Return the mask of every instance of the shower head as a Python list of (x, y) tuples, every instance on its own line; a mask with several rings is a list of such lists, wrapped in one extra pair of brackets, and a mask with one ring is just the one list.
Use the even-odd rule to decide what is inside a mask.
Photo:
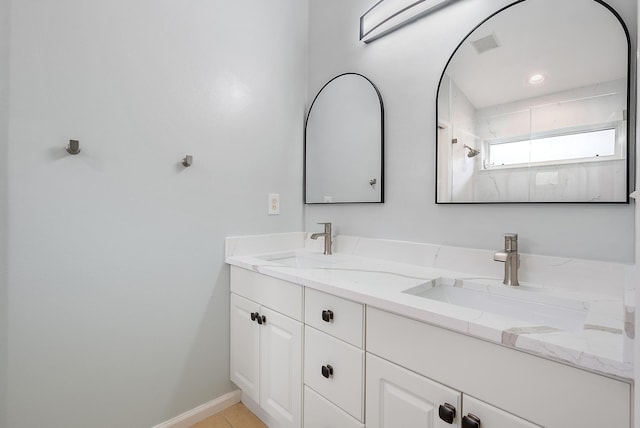
[(467, 157), (471, 158), (476, 156), (481, 153), (480, 152), (478, 149), (475, 149), (465, 144), (464, 147), (470, 151), (467, 153)]

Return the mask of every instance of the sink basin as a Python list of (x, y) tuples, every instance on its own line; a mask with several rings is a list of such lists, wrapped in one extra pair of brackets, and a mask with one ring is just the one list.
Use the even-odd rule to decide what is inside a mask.
[(330, 268), (335, 266), (336, 261), (332, 256), (316, 255), (318, 256), (307, 254), (305, 255), (295, 254), (294, 255), (259, 257), (262, 259), (275, 264), (288, 267), (307, 269), (320, 268)]
[(578, 331), (583, 329), (587, 316), (588, 311), (583, 301), (561, 298), (542, 294), (539, 289), (532, 290), (524, 285), (520, 289), (510, 288), (500, 285), (489, 285), (448, 278), (437, 278), (425, 284), (402, 291), (411, 295), (478, 310), (484, 312), (499, 315), (533, 324), (537, 326), (545, 326), (567, 331)]
[(407, 275), (391, 271), (381, 270), (377, 263), (358, 262), (335, 254), (329, 256), (316, 253), (291, 253), (287, 254), (259, 256), (258, 258), (269, 262), (270, 266), (305, 270), (314, 280), (334, 282), (338, 282), (352, 286), (357, 285), (376, 287), (409, 287), (424, 283), (427, 279), (423, 277)]

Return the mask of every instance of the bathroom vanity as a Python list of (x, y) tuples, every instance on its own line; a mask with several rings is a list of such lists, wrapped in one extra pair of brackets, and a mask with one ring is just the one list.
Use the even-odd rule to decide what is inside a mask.
[[(631, 427), (632, 364), (624, 359), (624, 314), (622, 297), (613, 292), (596, 295), (588, 279), (576, 290), (538, 286), (527, 281), (554, 274), (559, 282), (588, 265), (576, 260), (566, 262), (523, 255), (522, 288), (516, 291), (501, 285), (501, 268), (481, 251), (430, 246), (422, 244), (338, 237), (336, 254), (326, 257), (305, 234), (289, 234), (226, 238), (227, 261), (231, 266), (231, 379), (243, 392), (243, 401), (271, 427), (318, 428), (452, 426), (465, 428), (574, 427)], [(598, 275), (625, 283), (622, 265), (588, 262), (592, 281), (599, 281)], [(473, 269), (472, 273), (451, 269), (462, 260)], [(542, 267), (546, 262), (553, 272), (536, 272), (532, 266)]]

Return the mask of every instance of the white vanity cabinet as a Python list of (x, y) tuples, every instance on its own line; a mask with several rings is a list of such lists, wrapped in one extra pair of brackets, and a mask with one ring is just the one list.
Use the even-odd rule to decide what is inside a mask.
[(604, 428), (631, 428), (631, 385), (625, 382), (429, 324), (394, 313), (244, 269), (231, 266), (231, 378), (262, 414), (270, 428), (374, 428), (455, 428)]
[(245, 394), (261, 407), (273, 419), (279, 428), (300, 428), (302, 423), (302, 341), (303, 337), (302, 310), (302, 287), (248, 271), (232, 267), (231, 271), (230, 322), (230, 379), (239, 386)]
[[(462, 393), (461, 411), (457, 408), (458, 427), (476, 428), (471, 418), (465, 422), (461, 420), (471, 414), (480, 418), (480, 428), (531, 428), (539, 425), (548, 428), (580, 427), (585, 428), (630, 428), (631, 386), (627, 383), (559, 363), (377, 309), (368, 306), (366, 335), (367, 351), (367, 428), (386, 425), (375, 425), (375, 402), (379, 401), (380, 387), (376, 390), (369, 382), (392, 385), (401, 378), (390, 369), (376, 376), (374, 355), (409, 370), (414, 375), (430, 379)], [(407, 393), (396, 392), (394, 398), (400, 396), (427, 414), (435, 413), (436, 400), (425, 394), (419, 404)], [(382, 375), (390, 377), (385, 384)], [(415, 426), (428, 426), (424, 422)], [(383, 397), (391, 394), (384, 392)]]

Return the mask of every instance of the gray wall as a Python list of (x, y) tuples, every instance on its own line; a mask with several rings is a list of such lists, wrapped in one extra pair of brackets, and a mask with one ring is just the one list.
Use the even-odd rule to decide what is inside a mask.
[(9, 81), (9, 0), (0, 0), (0, 427), (6, 427), (7, 407), (7, 376), (8, 354), (8, 301), (7, 272), (7, 237), (8, 228), (7, 205), (8, 201), (7, 190), (7, 152), (9, 93), (8, 85)]
[[(307, 10), (305, 0), (242, 1), (202, 0), (179, 2), (164, 0), (58, 1), (20, 0), (12, 3), (11, 92), (9, 146), (9, 423), (10, 428), (33, 427), (150, 427), (232, 390), (228, 370), (228, 271), (224, 264), (223, 241), (226, 235), (292, 231), (302, 229), (301, 179), (302, 151), (301, 142), (305, 97)], [(271, 192), (281, 194), (280, 216), (267, 216), (267, 195)], [(82, 152), (77, 156), (68, 155), (63, 148), (71, 138), (80, 140)], [(194, 155), (194, 165), (187, 169), (178, 164), (187, 153)], [(3, 72), (0, 52), (0, 91)]]
[[(378, 87), (385, 101), (386, 148), (385, 193), (386, 203), (378, 205), (305, 206), (305, 230), (317, 230), (317, 221), (333, 221), (337, 233), (426, 242), (486, 249), (500, 248), (503, 244), (502, 233), (519, 232), (522, 252), (624, 262), (633, 261), (634, 241), (634, 205), (628, 205), (435, 205), (435, 111), (437, 86), (444, 66), (457, 45), (477, 23), (511, 1), (505, 0), (461, 0), (437, 12), (367, 45), (358, 41), (358, 19), (374, 2), (370, 0), (309, 0), (309, 68), (308, 101), (331, 77), (344, 72), (358, 72), (368, 76)], [(610, 4), (622, 15), (630, 29), (635, 51), (637, 12), (637, 1), (611, 0)]]

